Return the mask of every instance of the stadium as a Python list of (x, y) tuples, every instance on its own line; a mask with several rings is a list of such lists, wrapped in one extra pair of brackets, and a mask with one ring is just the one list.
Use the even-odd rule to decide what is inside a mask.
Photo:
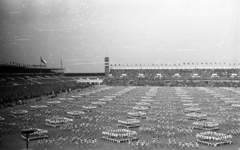
[[(64, 73), (64, 68), (51, 68), (44, 66), (45, 60), (40, 61), (44, 64), (40, 66), (27, 65), (14, 63), (1, 63), (1, 145), (3, 149), (15, 149), (20, 146), (24, 148), (26, 140), (26, 133), (22, 130), (27, 129), (33, 130), (29, 135), (29, 147), (37, 149), (129, 149), (210, 149), (208, 148), (222, 149), (230, 148), (233, 149), (237, 147), (239, 131), (239, 122), (237, 113), (240, 107), (238, 99), (239, 89), (239, 68), (233, 68), (167, 68), (153, 67), (157, 65), (143, 67), (139, 65), (129, 67), (121, 65), (111, 64), (109, 58), (105, 56), (104, 63), (105, 72), (101, 73)], [(8, 141), (12, 140), (16, 143), (9, 145)]]
[(16, 1), (2, 0), (0, 10), (0, 43), (0, 107), (0, 150), (7, 150), (141, 150), (240, 150), (240, 63), (239, 2), (235, 0), (182, 1), (128, 0), (115, 1), (107, 0), (76, 0), (66, 1), (62, 0)]

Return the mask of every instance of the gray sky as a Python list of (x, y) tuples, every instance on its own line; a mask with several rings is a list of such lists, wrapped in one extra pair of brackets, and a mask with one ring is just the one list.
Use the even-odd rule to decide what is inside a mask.
[(237, 0), (0, 0), (0, 61), (13, 61), (32, 64), (39, 64), (41, 55), (47, 62), (49, 67), (59, 67), (61, 57), (63, 61), (63, 66), (67, 68), (66, 72), (104, 72), (103, 63), (105, 55), (110, 57), (110, 62), (119, 64), (146, 64), (169, 63), (169, 64), (189, 62), (198, 63), (205, 62), (238, 63), (240, 56), (238, 44), (240, 27), (236, 25), (239, 18), (237, 10)]

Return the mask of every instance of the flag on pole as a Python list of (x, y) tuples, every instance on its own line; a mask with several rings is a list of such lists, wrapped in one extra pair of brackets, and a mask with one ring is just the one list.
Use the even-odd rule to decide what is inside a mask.
[(46, 65), (48, 63), (41, 57), (40, 56), (41, 61), (40, 59), (41, 63), (42, 63)]

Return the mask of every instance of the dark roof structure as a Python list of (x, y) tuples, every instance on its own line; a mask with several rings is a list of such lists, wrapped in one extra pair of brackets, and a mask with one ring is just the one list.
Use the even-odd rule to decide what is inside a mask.
[(63, 73), (63, 72), (65, 68), (56, 68), (40, 67), (33, 67), (23, 66), (7, 65), (0, 65), (0, 74), (30, 74), (28, 73), (32, 74), (47, 73)]

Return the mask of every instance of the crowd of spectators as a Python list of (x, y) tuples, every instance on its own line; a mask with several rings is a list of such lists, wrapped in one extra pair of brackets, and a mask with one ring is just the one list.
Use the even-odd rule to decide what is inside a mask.
[(5, 106), (10, 103), (15, 103), (16, 105), (21, 101), (27, 103), (28, 98), (29, 99), (36, 98), (43, 96), (55, 95), (63, 92), (67, 92), (72, 90), (86, 88), (84, 87), (89, 87), (89, 85), (80, 84), (76, 83), (76, 82), (73, 78), (61, 76), (57, 77), (48, 77), (47, 79), (40, 77), (31, 77), (27, 76), (23, 77), (13, 76), (15, 77), (2, 77), (0, 83), (1, 83), (0, 90), (0, 105), (4, 105)]
[(231, 69), (111, 69), (110, 73), (107, 79), (106, 80), (106, 84), (109, 85), (138, 85), (145, 86), (143, 85), (160, 86), (164, 86), (168, 85), (173, 86), (239, 86), (238, 82), (240, 78), (240, 69), (237, 69), (233, 68)]

